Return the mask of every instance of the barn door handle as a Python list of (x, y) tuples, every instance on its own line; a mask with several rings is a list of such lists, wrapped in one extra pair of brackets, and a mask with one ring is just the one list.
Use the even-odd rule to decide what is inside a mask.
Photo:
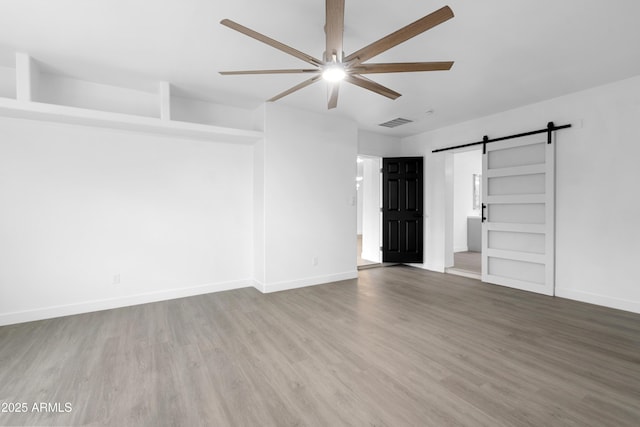
[(487, 206), (483, 202), (482, 206), (481, 215), (481, 222), (484, 222), (488, 219), (485, 216), (485, 210)]

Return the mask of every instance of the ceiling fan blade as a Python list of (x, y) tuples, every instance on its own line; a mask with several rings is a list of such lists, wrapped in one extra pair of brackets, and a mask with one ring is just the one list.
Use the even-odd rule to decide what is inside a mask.
[(340, 83), (338, 82), (333, 82), (329, 84), (329, 90), (328, 109), (332, 109), (337, 107), (338, 98)]
[(222, 75), (237, 75), (260, 74), (309, 74), (318, 73), (322, 72), (318, 69), (282, 69), (278, 70), (258, 70), (236, 71), (224, 71), (218, 72)]
[(345, 77), (345, 81), (355, 85), (374, 92), (394, 100), (402, 95), (401, 94), (392, 90), (373, 81), (362, 76), (357, 75), (353, 74), (350, 74)]
[(320, 75), (312, 77), (311, 79), (306, 80), (299, 84), (273, 97), (266, 102), (273, 102), (278, 100), (305, 87), (306, 87), (318, 81), (321, 77)]
[(344, 62), (351, 62), (357, 64), (364, 62), (371, 58), (424, 32), (454, 17), (453, 11), (447, 6), (444, 7), (404, 27), (349, 55), (344, 60)]
[(322, 65), (322, 61), (273, 39), (228, 19), (223, 19), (220, 23), (223, 25), (235, 30), (275, 48), (313, 65), (318, 66)]
[(418, 62), (396, 63), (375, 63), (363, 64), (350, 68), (350, 71), (360, 74), (383, 73), (414, 72), (450, 70), (454, 63), (452, 60), (448, 62)]
[(325, 61), (330, 62), (335, 54), (338, 63), (342, 61), (343, 51), (344, 16), (345, 0), (326, 0), (326, 24), (325, 28), (326, 36), (326, 42)]

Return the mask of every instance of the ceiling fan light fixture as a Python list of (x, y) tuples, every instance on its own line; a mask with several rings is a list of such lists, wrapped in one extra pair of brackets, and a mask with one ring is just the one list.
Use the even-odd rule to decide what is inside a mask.
[(367, 61), (412, 38), (454, 17), (453, 12), (449, 6), (445, 6), (344, 57), (343, 47), (345, 0), (325, 0), (325, 52), (321, 60), (228, 19), (220, 20), (221, 24), (310, 64), (314, 68), (267, 70), (233, 71), (219, 72), (224, 75), (261, 74), (312, 74), (312, 77), (269, 99), (268, 102), (273, 102), (304, 88), (322, 79), (328, 82), (327, 86), (329, 90), (327, 109), (337, 108), (341, 80), (394, 100), (402, 95), (367, 78), (362, 74), (415, 72), (450, 70), (454, 61), (424, 62), (371, 63)]
[(336, 63), (332, 63), (324, 68), (322, 75), (323, 79), (329, 82), (338, 82), (342, 80), (346, 77), (347, 73), (342, 65)]

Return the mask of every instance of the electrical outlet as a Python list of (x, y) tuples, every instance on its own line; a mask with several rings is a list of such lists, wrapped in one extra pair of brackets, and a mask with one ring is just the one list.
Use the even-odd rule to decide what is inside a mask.
[(113, 284), (116, 285), (120, 284), (121, 281), (120, 274), (115, 274), (113, 277)]

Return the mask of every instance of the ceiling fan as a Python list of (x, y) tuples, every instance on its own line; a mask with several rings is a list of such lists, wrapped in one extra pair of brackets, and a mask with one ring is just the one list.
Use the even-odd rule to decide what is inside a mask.
[(323, 78), (329, 82), (328, 109), (337, 107), (339, 88), (342, 80), (392, 99), (397, 98), (402, 95), (363, 76), (365, 74), (447, 70), (453, 66), (453, 61), (443, 62), (366, 63), (370, 59), (454, 17), (452, 10), (446, 6), (376, 41), (349, 55), (344, 56), (343, 47), (344, 16), (345, 0), (326, 0), (326, 48), (322, 60), (318, 59), (228, 19), (224, 19), (219, 23), (311, 64), (315, 68), (301, 69), (259, 70), (241, 71), (221, 71), (221, 75), (272, 74), (304, 74), (313, 75), (309, 79), (271, 98), (268, 102), (273, 102), (314, 83)]

